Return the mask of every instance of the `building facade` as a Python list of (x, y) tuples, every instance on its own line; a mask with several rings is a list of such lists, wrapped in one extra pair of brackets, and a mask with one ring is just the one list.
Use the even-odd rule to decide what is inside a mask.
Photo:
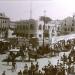
[(61, 34), (64, 35), (72, 33), (75, 33), (75, 17), (74, 19), (75, 16), (71, 17), (68, 17), (63, 20), (61, 24)]
[[(34, 37), (38, 38), (40, 46), (41, 45), (43, 44), (43, 38), (45, 43), (46, 44), (50, 44), (52, 42), (52, 38), (55, 36), (57, 36), (57, 29), (58, 25), (56, 25), (56, 22), (52, 21), (49, 22), (44, 24), (44, 22), (39, 20), (34, 20), (36, 21), (32, 20), (23, 20), (19, 21), (16, 21), (15, 24), (13, 22), (12, 25), (9, 27), (14, 28), (14, 33), (15, 33), (17, 37), (24, 37), (28, 39), (32, 37)], [(13, 26), (13, 24), (14, 24), (14, 25)], [(44, 26), (45, 26), (45, 27), (44, 28)]]
[(22, 20), (17, 22), (16, 23), (15, 32), (17, 35), (18, 36), (29, 38), (30, 37), (36, 37), (37, 27), (36, 29), (37, 25), (36, 21), (32, 20)]
[[(44, 38), (45, 45), (46, 44), (50, 44), (52, 42), (52, 38), (55, 36), (57, 36), (57, 27), (55, 22), (53, 21), (51, 21), (47, 23), (46, 22), (44, 26), (44, 22), (42, 21), (38, 21), (38, 24), (37, 29), (38, 27), (37, 32), (37, 38), (38, 38), (41, 45), (42, 45), (43, 41)], [(43, 27), (45, 26), (45, 28)]]
[(5, 37), (6, 38), (8, 33), (8, 29), (10, 24), (10, 20), (4, 13), (0, 13), (0, 37)]
[[(38, 38), (40, 46), (41, 45), (43, 44), (43, 38), (45, 43), (45, 44), (49, 44), (53, 41), (52, 40), (53, 37), (58, 35), (57, 30), (59, 33), (58, 27), (61, 25), (57, 24), (60, 22), (58, 21), (49, 21), (49, 22), (44, 24), (44, 22), (39, 20), (19, 20), (21, 21), (11, 22), (11, 24), (10, 28), (13, 28), (14, 29), (14, 33), (15, 33), (17, 37), (23, 37), (28, 39), (32, 37), (34, 37)], [(44, 28), (44, 26), (45, 26), (45, 27)]]

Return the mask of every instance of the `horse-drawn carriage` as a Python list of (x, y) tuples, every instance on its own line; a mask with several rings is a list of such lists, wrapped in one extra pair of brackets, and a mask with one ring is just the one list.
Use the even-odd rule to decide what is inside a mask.
[[(9, 61), (23, 61), (24, 60), (25, 61), (29, 61), (30, 58), (37, 59), (37, 53), (33, 51), (24, 51), (16, 48), (14, 49), (10, 49), (8, 53), (8, 57), (4, 60)], [(28, 58), (29, 56), (29, 59), (28, 60), (25, 58)], [(25, 60), (25, 59), (26, 59), (27, 60)]]
[(7, 52), (9, 49), (10, 44), (9, 41), (0, 40), (0, 52), (1, 54)]
[(6, 60), (9, 61), (15, 61), (16, 57), (20, 56), (19, 55), (20, 49), (15, 49), (17, 48), (13, 49), (10, 49), (8, 53), (8, 56)]

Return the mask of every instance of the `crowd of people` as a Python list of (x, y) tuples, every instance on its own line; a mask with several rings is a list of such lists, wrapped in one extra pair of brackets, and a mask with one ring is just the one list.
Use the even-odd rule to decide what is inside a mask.
[(17, 74), (18, 75), (68, 75), (70, 73), (71, 69), (70, 65), (67, 69), (65, 66), (65, 64), (59, 63), (59, 59), (57, 62), (57, 65), (52, 65), (50, 61), (47, 66), (46, 64), (44, 67), (43, 66), (41, 70), (39, 70), (39, 66), (38, 61), (35, 65), (32, 61), (31, 64), (31, 66), (29, 67), (27, 66), (29, 65), (25, 64), (23, 72), (21, 69)]
[[(73, 72), (74, 68), (74, 64), (72, 67), (70, 63), (69, 65), (65, 63), (64, 64), (65, 59), (63, 62), (64, 63), (60, 63), (61, 60), (58, 60), (57, 63), (57, 65), (52, 65), (50, 61), (47, 66), (46, 64), (44, 67), (43, 66), (41, 70), (39, 70), (39, 66), (40, 68), (38, 61), (35, 65), (32, 61), (30, 66), (29, 68), (27, 64), (25, 64), (24, 68), (18, 71), (17, 74), (18, 75), (68, 75)], [(16, 72), (16, 68), (17, 70), (16, 66), (16, 62), (14, 62), (16, 61), (12, 62), (12, 66), (11, 70), (12, 72)], [(6, 71), (3, 71), (2, 75), (6, 75)], [(64, 53), (63, 58), (66, 58), (65, 54)], [(67, 68), (65, 65), (65, 64), (68, 66)]]
[(66, 75), (65, 72), (65, 67), (61, 65), (60, 64), (58, 60), (57, 65), (53, 66), (49, 61), (49, 64), (45, 66), (40, 70), (39, 71), (39, 66), (38, 62), (35, 64), (34, 65), (32, 61), (31, 64), (31, 66), (29, 68), (27, 64), (25, 64), (24, 69), (22, 72), (21, 70), (16, 74), (19, 75)]
[[(46, 65), (44, 67), (43, 66), (41, 70), (39, 69), (40, 66), (39, 66), (39, 63), (38, 62), (35, 64), (33, 62), (31, 62), (31, 66), (29, 68), (28, 65), (26, 63), (23, 70), (19, 70), (19, 72), (17, 72), (17, 75), (69, 75), (71, 72), (74, 72), (72, 71), (72, 67), (74, 68), (74, 66), (71, 66), (71, 63), (73, 63), (71, 59), (71, 54), (73, 55), (73, 54), (75, 54), (74, 52), (75, 52), (75, 51), (72, 49), (72, 47), (71, 48), (68, 48), (69, 50), (72, 49), (71, 51), (71, 54), (67, 58), (65, 54), (63, 56), (62, 58), (63, 60), (62, 61), (63, 61), (63, 63), (58, 62), (62, 60), (59, 60), (57, 61), (57, 65), (52, 65), (49, 61), (48, 65)], [(16, 62), (14, 58), (15, 55), (10, 54), (11, 56), (8, 56), (11, 57), (12, 56), (13, 58), (12, 59), (13, 61), (12, 61), (12, 72), (17, 70), (15, 70), (16, 69)], [(3, 72), (2, 75), (6, 75), (6, 72), (4, 70)], [(75, 62), (75, 57), (73, 57), (73, 61)], [(20, 54), (25, 52), (20, 52)], [(70, 64), (67, 64), (68, 61)], [(57, 48), (55, 44), (55, 48)], [(65, 66), (66, 63), (67, 67)], [(58, 45), (58, 48), (59, 48), (59, 45)], [(69, 47), (69, 45), (67, 47)], [(23, 54), (21, 55), (22, 56)], [(62, 45), (61, 46), (62, 47)], [(9, 61), (8, 62), (9, 63)], [(70, 45), (71, 46), (71, 45)], [(65, 47), (65, 46), (64, 46)], [(75, 55), (74, 55), (75, 56)], [(73, 69), (74, 70), (74, 69)]]

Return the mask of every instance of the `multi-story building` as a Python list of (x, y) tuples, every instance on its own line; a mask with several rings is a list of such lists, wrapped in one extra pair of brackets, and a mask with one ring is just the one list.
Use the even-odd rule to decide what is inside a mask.
[(27, 38), (32, 37), (36, 37), (37, 27), (36, 29), (37, 25), (36, 21), (31, 19), (32, 20), (25, 20), (17, 21), (16, 24), (15, 32), (17, 35), (18, 36), (26, 37)]
[(0, 37), (5, 37), (6, 38), (8, 33), (8, 29), (10, 24), (10, 20), (4, 13), (0, 13)]
[[(36, 23), (38, 23), (37, 28), (37, 37), (39, 40), (40, 44), (44, 43), (43, 42), (43, 38), (45, 41), (45, 45), (46, 43), (46, 39), (48, 42), (49, 36), (49, 30), (50, 26), (49, 28), (49, 23), (48, 23), (44, 25), (44, 22), (42, 21), (37, 20), (39, 21)], [(44, 26), (45, 26), (45, 27), (44, 28)]]
[[(24, 37), (28, 39), (29, 38), (34, 37), (38, 38), (40, 46), (41, 45), (43, 44), (43, 38), (46, 45), (47, 44), (48, 44), (52, 42), (52, 38), (55, 36), (57, 36), (57, 29), (59, 26), (58, 22), (56, 21), (49, 21), (49, 22), (44, 24), (44, 21), (36, 20), (19, 20), (21, 21), (11, 22), (11, 24), (10, 28), (14, 28), (15, 32), (18, 38), (19, 37)], [(44, 28), (44, 26), (45, 26), (45, 27)]]
[(72, 33), (75, 33), (75, 19), (74, 18), (75, 16), (71, 17), (68, 17), (63, 20), (61, 24), (61, 34), (64, 35)]
[[(57, 26), (55, 21), (51, 21), (47, 23), (45, 23), (45, 28), (43, 28), (44, 26), (44, 22), (42, 21), (38, 21), (38, 24), (37, 29), (38, 27), (37, 32), (37, 37), (39, 40), (40, 44), (44, 43), (43, 42), (43, 38), (45, 43), (46, 44), (50, 44), (52, 42), (52, 38), (55, 36), (57, 36), (57, 28), (58, 24)], [(43, 31), (43, 29), (44, 29), (44, 30)]]

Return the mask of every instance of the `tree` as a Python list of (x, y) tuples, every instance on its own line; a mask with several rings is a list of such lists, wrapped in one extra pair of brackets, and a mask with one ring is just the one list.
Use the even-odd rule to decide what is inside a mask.
[(34, 37), (33, 36), (30, 40), (30, 44), (32, 44), (33, 49), (37, 47), (39, 43), (38, 40), (38, 38)]
[(40, 19), (40, 21), (45, 21), (43, 22), (47, 23), (53, 20), (49, 17), (43, 16), (41, 16)]

